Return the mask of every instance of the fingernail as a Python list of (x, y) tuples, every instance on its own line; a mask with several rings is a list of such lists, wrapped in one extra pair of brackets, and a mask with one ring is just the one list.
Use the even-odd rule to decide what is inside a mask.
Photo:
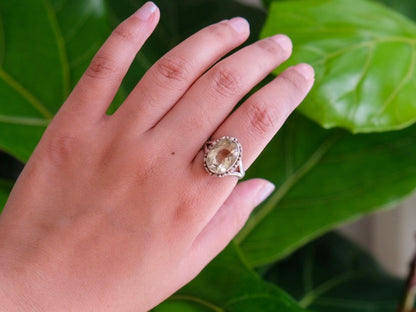
[(229, 20), (228, 23), (236, 32), (240, 34), (245, 33), (249, 30), (249, 24), (247, 20), (243, 18), (239, 17), (236, 17)]
[(307, 80), (313, 80), (315, 76), (315, 73), (313, 68), (311, 65), (304, 63), (302, 63), (292, 67)]
[(286, 51), (291, 51), (292, 49), (292, 43), (289, 37), (285, 36), (286, 35), (282, 35), (278, 34), (280, 35), (275, 35), (270, 38), (280, 45), (281, 48)]
[(262, 188), (261, 187), (256, 196), (255, 202), (256, 200), (256, 206), (258, 205), (267, 199), (272, 193), (275, 189), (275, 185), (273, 183), (266, 181), (268, 182), (265, 182)]
[(147, 21), (153, 14), (156, 11), (157, 7), (154, 3), (150, 1), (151, 2), (146, 2), (135, 14), (138, 18), (144, 21)]

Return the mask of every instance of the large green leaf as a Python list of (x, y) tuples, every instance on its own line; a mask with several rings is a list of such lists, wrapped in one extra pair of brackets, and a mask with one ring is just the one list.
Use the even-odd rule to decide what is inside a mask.
[[(414, 20), (416, 19), (416, 2), (413, 0), (373, 0), (382, 3), (392, 8), (396, 11), (409, 17)], [(273, 2), (285, 1), (283, 0), (262, 0), (263, 4), (267, 7)], [(298, 1), (296, 0), (291, 0), (294, 1)]]
[(298, 306), (296, 302), (285, 293), (274, 286), (264, 281), (256, 274), (248, 268), (243, 261), (238, 251), (232, 243), (228, 248), (208, 265), (199, 275), (198, 277), (166, 301), (153, 310), (155, 312), (185, 311), (194, 312), (206, 312), (210, 311), (219, 312), (251, 312), (256, 311), (269, 312), (297, 312), (306, 311)]
[(267, 21), (262, 33), (263, 37), (278, 33), (286, 33), (292, 38), (294, 45), (294, 53), (288, 65), (300, 62), (308, 62), (313, 65), (316, 71), (316, 84), (306, 101), (301, 105), (300, 110), (305, 114), (327, 128), (339, 126), (344, 127), (354, 132), (365, 132), (382, 131), (405, 128), (416, 121), (416, 101), (413, 96), (416, 85), (416, 23), (378, 3), (362, 0), (300, 0), (298, 1), (280, 1), (272, 3)]
[(27, 0), (23, 1), (0, 1), (0, 147), (16, 157), (23, 161), (27, 160), (49, 122), (63, 102), (85, 69), (92, 56), (108, 34), (106, 23), (104, 5), (102, 0)]
[(330, 234), (323, 237), (299, 250), (291, 256), (268, 269), (265, 274), (265, 278), (284, 288), (296, 298), (302, 306), (316, 312), (371, 312), (387, 312), (396, 311), (404, 288), (404, 282), (385, 273), (378, 265), (372, 257), (349, 241), (336, 234)]
[(272, 262), (286, 255), (308, 241), (341, 223), (357, 218), (373, 210), (393, 205), (401, 200), (416, 188), (416, 125), (405, 130), (376, 134), (368, 134), (354, 135), (342, 130), (325, 130), (300, 115), (294, 115), (286, 124), (247, 173), (248, 177), (261, 176), (269, 179), (276, 184), (277, 190), (266, 203), (259, 207), (238, 236), (237, 241), (250, 264), (258, 265)]

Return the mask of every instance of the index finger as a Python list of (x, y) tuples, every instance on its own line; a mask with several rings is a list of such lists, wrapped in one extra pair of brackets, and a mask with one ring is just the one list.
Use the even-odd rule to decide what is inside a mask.
[(85, 72), (71, 94), (62, 109), (71, 112), (76, 111), (76, 117), (87, 118), (87, 120), (95, 119), (104, 116), (133, 60), (139, 50), (157, 25), (160, 15), (158, 8), (153, 2), (147, 2), (136, 12), (117, 27), (96, 54)]

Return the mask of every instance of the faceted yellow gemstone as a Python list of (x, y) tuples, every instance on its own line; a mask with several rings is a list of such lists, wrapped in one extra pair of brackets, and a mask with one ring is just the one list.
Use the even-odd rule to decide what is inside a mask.
[(211, 147), (206, 156), (206, 164), (209, 171), (215, 174), (219, 174), (220, 175), (225, 173), (233, 167), (236, 163), (239, 157), (240, 153), (240, 149), (237, 143), (232, 140), (225, 137), (220, 139)]

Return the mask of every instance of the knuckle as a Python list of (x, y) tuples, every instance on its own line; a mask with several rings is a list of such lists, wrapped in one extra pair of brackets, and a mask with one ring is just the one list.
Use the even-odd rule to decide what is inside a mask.
[(290, 94), (297, 94), (304, 90), (305, 83), (305, 79), (299, 74), (292, 71), (288, 72), (288, 71), (282, 73), (279, 77), (286, 86), (286, 90), (287, 88), (289, 92), (290, 90)]
[(179, 82), (188, 80), (190, 76), (190, 70), (188, 62), (182, 59), (175, 57), (169, 56), (171, 57), (165, 57), (160, 60), (156, 63), (156, 70), (158, 75), (162, 77), (162, 83), (164, 84), (168, 81), (177, 81)]
[(96, 55), (91, 62), (85, 74), (89, 77), (94, 79), (99, 78), (105, 78), (111, 75), (117, 71), (117, 68), (114, 60), (107, 56), (101, 55)]
[(115, 29), (112, 34), (120, 39), (129, 43), (135, 43), (137, 40), (138, 35), (138, 31), (136, 30), (140, 29), (140, 21), (139, 19), (133, 16), (123, 22), (116, 28)]
[(82, 149), (83, 143), (82, 139), (78, 136), (74, 135), (61, 134), (57, 134), (47, 140), (46, 146), (46, 150), (47, 158), (51, 164), (55, 165), (60, 166), (66, 165), (70, 163), (78, 156), (79, 156)]
[(192, 221), (196, 219), (195, 214), (196, 216), (196, 212), (192, 209), (190, 203), (184, 202), (183, 203), (175, 207), (172, 211), (172, 222), (176, 227), (178, 224), (190, 226), (188, 225), (193, 222)]
[(266, 105), (257, 102), (256, 104), (249, 106), (248, 117), (251, 128), (255, 130), (259, 135), (263, 135), (267, 134), (271, 130), (275, 129), (278, 123), (279, 117), (277, 114), (277, 112)]
[(231, 27), (226, 23), (219, 23), (210, 26), (206, 28), (207, 33), (211, 36), (214, 37), (214, 40), (222, 40), (220, 41), (226, 40), (231, 36), (229, 35), (233, 32), (230, 31)]
[(270, 38), (265, 38), (267, 39), (262, 40), (257, 43), (260, 48), (270, 54), (274, 55), (284, 53), (284, 52), (281, 46), (275, 41)]
[(242, 87), (242, 79), (240, 75), (235, 71), (225, 68), (221, 68), (214, 71), (214, 77), (212, 80), (214, 84), (214, 91), (224, 96), (231, 96), (237, 94), (241, 91)]

